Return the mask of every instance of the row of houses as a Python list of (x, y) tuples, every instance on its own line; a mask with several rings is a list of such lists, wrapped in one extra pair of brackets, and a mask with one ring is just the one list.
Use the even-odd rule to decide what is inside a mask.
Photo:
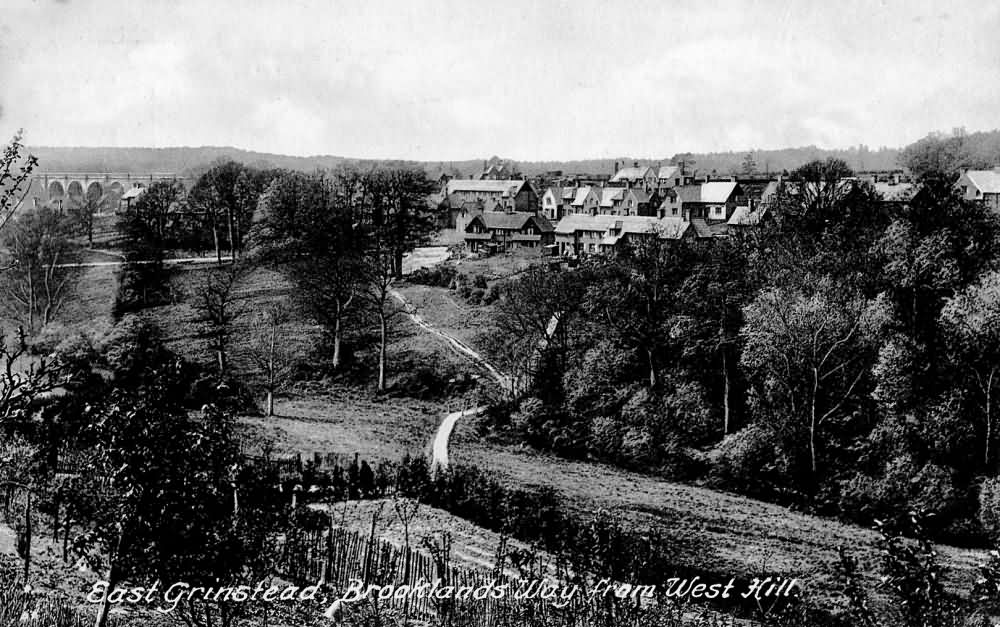
[[(520, 248), (543, 248), (553, 253), (572, 255), (604, 253), (636, 237), (656, 236), (665, 239), (728, 237), (733, 231), (757, 227), (769, 218), (773, 202), (781, 189), (794, 193), (795, 185), (777, 180), (752, 182), (746, 186), (735, 180), (698, 180), (675, 166), (657, 168), (636, 165), (617, 168), (615, 174), (604, 184), (549, 185), (539, 197), (530, 182), (524, 179), (448, 179), (436, 201), (447, 206), (449, 226), (463, 232), (471, 252), (497, 252)], [(1000, 169), (964, 172), (956, 184), (965, 199), (982, 202), (1000, 212)], [(914, 184), (895, 179), (857, 177), (844, 182), (869, 181), (886, 202), (899, 203), (910, 199), (917, 189)], [(495, 176), (498, 168), (491, 164), (483, 176)]]

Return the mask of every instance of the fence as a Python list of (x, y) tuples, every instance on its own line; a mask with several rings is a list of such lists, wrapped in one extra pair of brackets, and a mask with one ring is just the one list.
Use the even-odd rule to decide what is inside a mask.
[(406, 585), (409, 589), (438, 580), (440, 586), (450, 586), (456, 591), (506, 587), (507, 593), (502, 596), (487, 595), (483, 598), (457, 598), (453, 595), (438, 600), (429, 594), (412, 594), (380, 601), (383, 605), (404, 611), (410, 619), (422, 619), (455, 627), (502, 627), (515, 624), (571, 625), (575, 627), (605, 627), (610, 624), (628, 627), (644, 625), (731, 626), (746, 623), (727, 617), (688, 611), (665, 603), (640, 603), (639, 598), (620, 598), (604, 595), (589, 595), (583, 590), (572, 596), (564, 606), (556, 607), (553, 599), (519, 594), (529, 590), (530, 582), (497, 568), (490, 572), (457, 566), (450, 562), (450, 547), (446, 543), (436, 555), (412, 547), (398, 546), (376, 537), (335, 526), (316, 530), (290, 529), (281, 548), (276, 574), (298, 585), (313, 585), (321, 581), (338, 590), (346, 590), (352, 580), (375, 585), (393, 585), (395, 591)]

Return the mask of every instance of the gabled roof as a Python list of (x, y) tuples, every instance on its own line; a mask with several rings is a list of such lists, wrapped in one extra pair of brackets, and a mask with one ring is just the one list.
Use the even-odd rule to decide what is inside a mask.
[(969, 170), (964, 174), (977, 189), (983, 193), (995, 194), (1000, 193), (1000, 171), (994, 170)]
[(622, 219), (618, 216), (602, 215), (598, 215), (592, 216), (580, 214), (572, 214), (564, 217), (557, 223), (555, 230), (557, 234), (566, 235), (570, 235), (577, 231), (603, 232), (614, 225), (615, 221)]
[(685, 202), (701, 202), (702, 192), (701, 185), (684, 185), (675, 188), (676, 193), (679, 197), (682, 203)]
[(458, 192), (474, 192), (497, 193), (508, 195), (516, 195), (527, 182), (524, 180), (481, 180), (459, 179), (452, 179), (447, 182), (446, 190), (449, 195)]
[(507, 230), (520, 231), (530, 222), (534, 222), (541, 232), (550, 232), (555, 229), (550, 222), (545, 218), (528, 213), (520, 213), (516, 212), (510, 213), (499, 211), (485, 211), (474, 217), (469, 223), (465, 229), (477, 220), (481, 221), (487, 229), (494, 230)]
[(669, 166), (660, 166), (658, 173), (657, 178), (661, 180), (667, 179), (667, 180), (675, 178), (675, 175), (679, 173), (679, 167), (677, 166), (667, 165)]
[(146, 191), (144, 187), (132, 187), (124, 192), (121, 196), (121, 199), (124, 200), (137, 198), (141, 195)]
[(624, 198), (624, 188), (619, 188), (610, 187), (606, 188), (602, 188), (601, 191), (600, 206), (605, 207), (612, 207), (615, 200), (619, 201)]
[(730, 181), (727, 182), (709, 182), (701, 184), (701, 197), (700, 202), (711, 203), (726, 203), (738, 186), (738, 182)]
[(630, 189), (629, 193), (633, 195), (638, 203), (644, 203), (649, 202), (650, 198), (649, 194), (643, 190), (639, 189)]
[[(575, 197), (571, 204), (574, 206), (583, 206), (588, 195), (594, 189), (590, 186), (585, 186), (583, 187), (577, 188)], [(600, 197), (598, 197), (598, 201), (600, 201)]]
[(641, 166), (637, 167), (630, 167), (619, 169), (610, 180), (610, 182), (617, 182), (643, 180), (651, 172), (651, 168), (648, 166)]
[(738, 206), (734, 211), (727, 224), (734, 226), (757, 226), (766, 213), (767, 209), (759, 209), (752, 212), (748, 206)]

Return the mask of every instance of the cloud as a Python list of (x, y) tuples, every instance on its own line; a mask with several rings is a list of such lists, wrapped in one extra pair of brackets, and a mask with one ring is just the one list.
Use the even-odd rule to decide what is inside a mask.
[(877, 4), (853, 0), (834, 6), (823, 1), (759, 0), (751, 4), (712, 0), (694, 4), (669, 1), (635, 0), (627, 6), (598, 0), (486, 3), (445, 0), (407, 3), (304, 0), (243, 3), (230, 0), (209, 3), (118, 0), (56, 4), (15, 0), (0, 29), (0, 98), (6, 106), (0, 132), (24, 126), (30, 143), (57, 145), (230, 145), (275, 152), (448, 160), (498, 153), (521, 159), (577, 158), (629, 154), (657, 156), (689, 151), (796, 145), (902, 145), (932, 130), (962, 125), (972, 129), (993, 127), (1000, 94), (990, 87), (1000, 81), (1000, 9), (969, 1), (945, 14), (931, 0), (889, 1)]

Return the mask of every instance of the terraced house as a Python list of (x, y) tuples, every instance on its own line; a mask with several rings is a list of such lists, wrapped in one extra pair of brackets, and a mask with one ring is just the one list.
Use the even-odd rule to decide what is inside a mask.
[(554, 226), (543, 216), (517, 212), (504, 212), (486, 211), (472, 217), (465, 228), (464, 237), (469, 250), (475, 253), (486, 252), (491, 253), (504, 252), (519, 248), (537, 249), (554, 244)]

